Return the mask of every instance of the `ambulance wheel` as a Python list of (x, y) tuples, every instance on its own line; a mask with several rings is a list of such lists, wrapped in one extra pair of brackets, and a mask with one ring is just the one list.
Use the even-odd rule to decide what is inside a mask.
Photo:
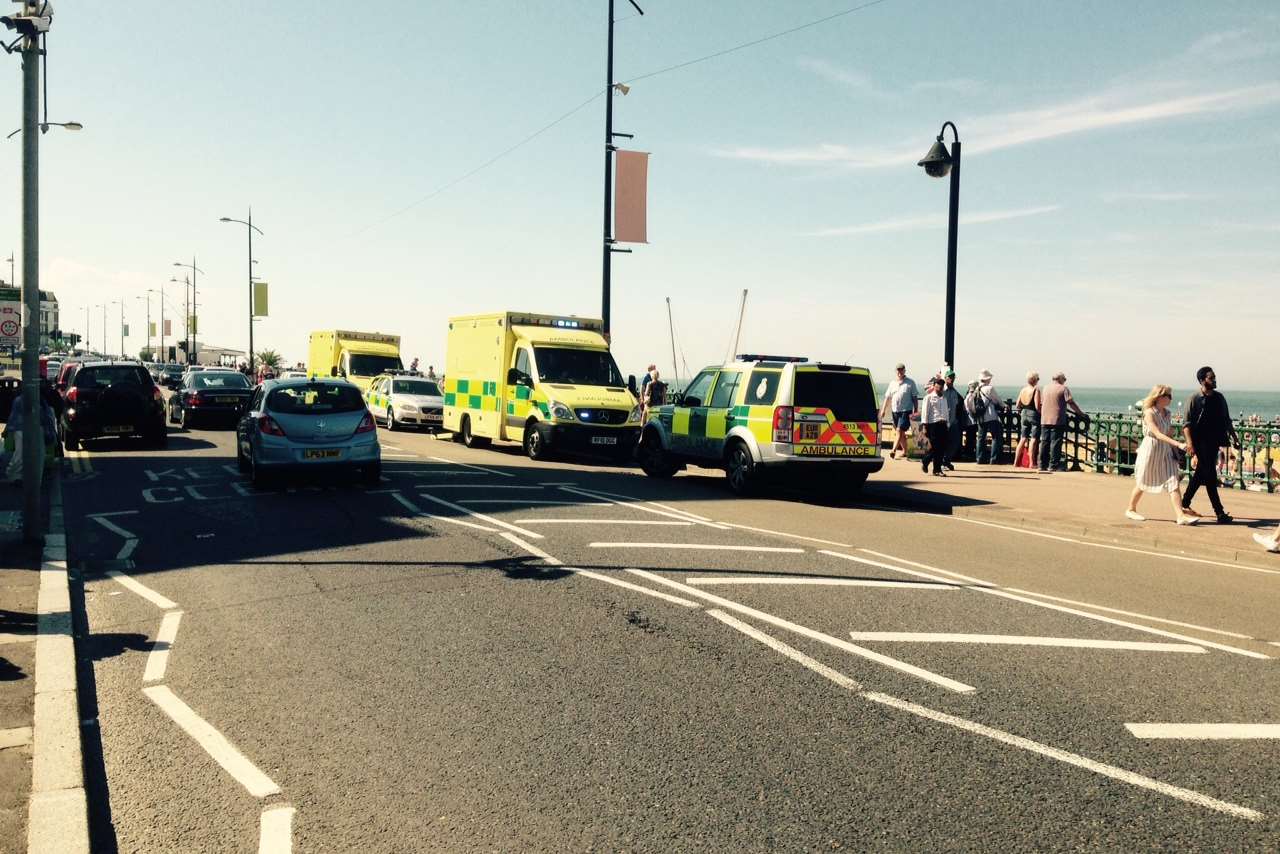
[(523, 435), (523, 450), (529, 459), (536, 461), (548, 459), (551, 454), (545, 438), (538, 429), (536, 422), (531, 421), (526, 425)]
[(389, 407), (386, 411), (386, 417), (387, 429), (393, 432), (397, 430), (398, 426), (395, 420), (394, 410)]
[(731, 447), (726, 458), (726, 473), (729, 486), (734, 493), (740, 496), (747, 496), (753, 494), (756, 490), (758, 478), (758, 467), (753, 459), (749, 449), (742, 442), (735, 442)]
[(461, 440), (464, 445), (469, 448), (483, 448), (489, 446), (489, 439), (481, 437), (475, 436), (472, 430), (469, 416), (464, 416), (461, 426)]
[(647, 476), (662, 479), (668, 479), (674, 476), (679, 467), (671, 461), (657, 434), (653, 432), (645, 433), (641, 442), (638, 455), (641, 467)]

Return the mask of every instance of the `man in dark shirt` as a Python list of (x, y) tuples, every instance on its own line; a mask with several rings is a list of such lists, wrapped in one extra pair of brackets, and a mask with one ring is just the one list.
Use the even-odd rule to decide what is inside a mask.
[(1196, 375), (1201, 389), (1189, 399), (1183, 432), (1191, 458), (1193, 471), (1190, 482), (1182, 500), (1183, 509), (1189, 511), (1192, 499), (1201, 485), (1205, 488), (1219, 523), (1226, 524), (1233, 521), (1233, 517), (1226, 513), (1219, 498), (1217, 472), (1216, 468), (1219, 448), (1229, 445), (1239, 448), (1240, 444), (1230, 417), (1226, 400), (1216, 389), (1216, 375), (1210, 366), (1199, 368)]

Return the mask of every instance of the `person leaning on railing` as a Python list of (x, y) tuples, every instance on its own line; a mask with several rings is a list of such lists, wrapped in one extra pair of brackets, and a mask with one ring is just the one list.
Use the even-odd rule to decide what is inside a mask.
[(1037, 403), (1040, 413), (1040, 456), (1038, 470), (1043, 473), (1064, 470), (1062, 463), (1062, 447), (1069, 407), (1088, 425), (1090, 418), (1074, 400), (1066, 383), (1066, 375), (1060, 371), (1055, 373), (1050, 384), (1040, 392)]

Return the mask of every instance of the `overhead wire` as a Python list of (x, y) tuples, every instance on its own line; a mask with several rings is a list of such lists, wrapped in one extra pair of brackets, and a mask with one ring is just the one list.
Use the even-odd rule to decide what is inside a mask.
[[(465, 173), (436, 188), (429, 193), (381, 219), (366, 225), (351, 236), (359, 236), (392, 220), (436, 197), (492, 165), (545, 133), (582, 110), (606, 93), (602, 90), (596, 92), (577, 106)], [(724, 56), (780, 38), (885, 3), (890, 0), (870, 0), (861, 4), (794, 27), (711, 53), (620, 81), (629, 84), (654, 77)]]

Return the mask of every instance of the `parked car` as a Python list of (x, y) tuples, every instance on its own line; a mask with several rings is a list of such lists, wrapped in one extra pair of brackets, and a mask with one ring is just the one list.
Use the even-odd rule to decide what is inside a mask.
[(61, 428), (65, 450), (76, 450), (85, 440), (104, 437), (139, 436), (158, 448), (167, 443), (163, 396), (145, 369), (136, 363), (104, 361), (84, 363), (80, 366), (64, 396), (65, 407), (61, 419)]
[(172, 363), (165, 365), (162, 369), (162, 373), (161, 384), (172, 389), (177, 389), (181, 384), (183, 376), (183, 366), (179, 364)]
[(391, 375), (375, 377), (365, 395), (368, 409), (376, 421), (381, 417), (385, 418), (386, 428), (392, 431), (412, 426), (436, 433), (443, 429), (443, 395), (436, 382), (412, 375)]
[(375, 424), (358, 387), (342, 378), (275, 380), (259, 385), (237, 427), (237, 462), (240, 470), (250, 472), (254, 486), (265, 486), (277, 475), (293, 471), (344, 470), (359, 474), (366, 483), (375, 484), (381, 480), (380, 448)]
[(74, 382), (74, 378), (76, 373), (84, 362), (78, 360), (69, 360), (62, 363), (57, 377), (54, 383), (54, 388), (65, 399), (68, 390)]
[(182, 386), (169, 398), (168, 407), (169, 421), (191, 429), (198, 423), (206, 423), (217, 420), (234, 424), (253, 392), (247, 377), (237, 372), (229, 370), (207, 370), (187, 374)]

